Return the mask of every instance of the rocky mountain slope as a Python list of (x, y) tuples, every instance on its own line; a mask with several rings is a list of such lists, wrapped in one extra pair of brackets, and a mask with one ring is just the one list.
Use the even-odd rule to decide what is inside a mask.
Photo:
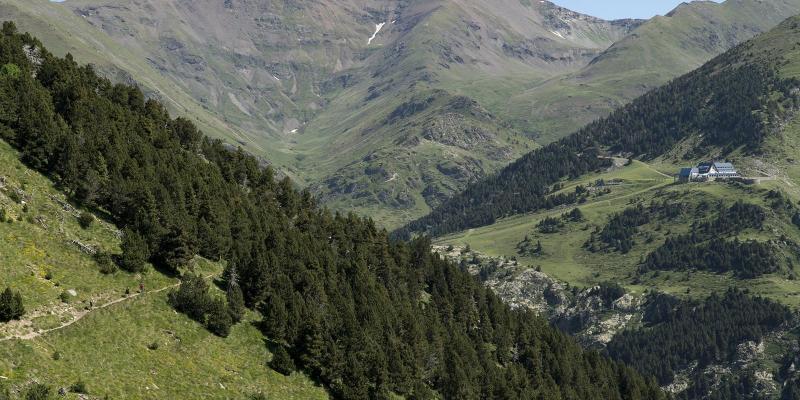
[(635, 98), (667, 82), (673, 78), (697, 68), (713, 57), (758, 34), (769, 30), (788, 17), (800, 13), (800, 2), (789, 0), (765, 1), (730, 0), (720, 3), (709, 1), (698, 1), (683, 3), (665, 16), (656, 16), (619, 41), (578, 71), (547, 81), (509, 98), (510, 119), (521, 118), (513, 125), (532, 126), (540, 142), (547, 142), (573, 132), (600, 116), (604, 116)]
[[(582, 212), (577, 220), (566, 207), (507, 219), (493, 225), (439, 238), (435, 247), (440, 253), (459, 262), (462, 268), (476, 276), (512, 306), (532, 310), (549, 318), (552, 323), (576, 336), (583, 345), (595, 348), (638, 365), (644, 372), (657, 375), (663, 388), (681, 399), (793, 399), (784, 388), (795, 384), (798, 376), (791, 367), (797, 347), (800, 295), (796, 266), (800, 233), (793, 221), (793, 205), (777, 194), (786, 188), (776, 180), (756, 185), (729, 185), (718, 183), (675, 185), (640, 162), (596, 175), (579, 182), (591, 188), (586, 201), (576, 206)], [(647, 270), (641, 266), (666, 243), (714, 218), (713, 208), (727, 208), (733, 200), (764, 207), (766, 218), (759, 229), (743, 229), (734, 236), (720, 235), (718, 240), (766, 243), (771, 253), (780, 258), (773, 272), (753, 278), (744, 278), (731, 271), (717, 272), (706, 270), (697, 262), (683, 268)], [(718, 340), (728, 342), (727, 350), (707, 350), (716, 353), (710, 357), (700, 357), (679, 345), (668, 352), (681, 357), (680, 361), (665, 364), (646, 357), (664, 358), (650, 344), (688, 341), (680, 328), (687, 318), (701, 318), (688, 310), (715, 295), (721, 295), (733, 287), (783, 306), (790, 316), (751, 329), (752, 336), (733, 336), (724, 328), (713, 334)], [(610, 232), (621, 214), (627, 214), (640, 205), (657, 209), (644, 224), (630, 222), (631, 248), (604, 247), (600, 238)], [(728, 311), (714, 310), (713, 321), (691, 323), (694, 329), (713, 327), (724, 317), (739, 318), (749, 313), (737, 310), (726, 300)], [(681, 307), (685, 310), (670, 316), (668, 312)], [(610, 184), (593, 186), (599, 179)], [(707, 253), (709, 258), (722, 262), (719, 257)], [(703, 349), (713, 349), (714, 345), (702, 344)], [(655, 316), (664, 311), (668, 316)]]
[[(548, 315), (553, 322), (572, 321), (565, 326), (585, 342), (657, 376), (660, 384), (679, 399), (797, 399), (797, 371), (798, 307), (800, 300), (797, 265), (800, 259), (800, 216), (797, 156), (800, 152), (798, 107), (800, 18), (792, 16), (776, 28), (734, 48), (695, 71), (645, 95), (601, 121), (589, 125), (576, 134), (530, 154), (492, 179), (476, 185), (453, 203), (460, 213), (434, 214), (416, 226), (445, 234), (437, 240), (439, 250), (462, 261), (461, 267), (477, 275), (509, 303)], [(679, 168), (705, 159), (730, 159), (746, 179), (727, 181), (679, 183), (673, 177)], [(603, 307), (590, 307), (610, 281), (621, 287)], [(501, 210), (489, 225), (468, 216), (492, 216), (482, 210)], [(701, 337), (712, 337), (716, 343), (703, 343)], [(573, 315), (582, 315), (573, 326)]]
[[(679, 47), (690, 46), (694, 58), (684, 65), (659, 68), (645, 80), (660, 83), (778, 21), (777, 15), (800, 11), (800, 3), (741, 1), (718, 7), (692, 4), (685, 11), (659, 21), (605, 21), (560, 8), (548, 2), (505, 0), (496, 2), (355, 0), (327, 1), (166, 1), (70, 0), (66, 2), (3, 0), (0, 5), (4, 15), (46, 40), (60, 54), (68, 52), (118, 80), (137, 83), (181, 114), (190, 116), (205, 132), (246, 148), (305, 184), (335, 209), (354, 207), (391, 227), (420, 215), (469, 183), (502, 166), (537, 145), (531, 138), (543, 141), (570, 132), (576, 123), (601, 115), (644, 90), (637, 80), (619, 82), (590, 90), (563, 90), (554, 86), (576, 82), (568, 76), (590, 76), (599, 82), (640, 62), (661, 66), (660, 51), (644, 54), (641, 49), (653, 40), (665, 40), (663, 35), (644, 34), (650, 31), (709, 32), (681, 38)], [(723, 37), (714, 47), (705, 45), (709, 34)], [(614, 44), (614, 58), (603, 52)], [(687, 17), (702, 12), (707, 18)], [(583, 106), (588, 101), (605, 106)], [(659, 23), (664, 28), (644, 28)]]

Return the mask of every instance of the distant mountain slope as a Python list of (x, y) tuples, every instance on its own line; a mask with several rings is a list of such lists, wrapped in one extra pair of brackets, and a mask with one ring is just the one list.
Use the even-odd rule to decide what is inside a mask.
[(552, 141), (575, 131), (596, 118), (604, 116), (635, 98), (675, 77), (697, 68), (713, 57), (758, 34), (769, 30), (788, 17), (800, 13), (800, 1), (794, 0), (761, 1), (757, 0), (728, 0), (720, 4), (710, 1), (695, 1), (682, 4), (665, 16), (658, 16), (644, 23), (629, 35), (616, 43), (579, 71), (546, 81), (512, 97), (508, 100), (509, 118), (519, 127), (529, 126), (540, 142)]
[[(355, 206), (373, 215), (386, 216), (398, 222), (418, 216), (471, 181), (513, 160), (534, 145), (470, 98), (485, 89), (469, 88), (478, 76), (500, 77), (507, 89), (577, 70), (640, 24), (640, 20), (611, 22), (578, 14), (544, 2), (409, 1), (343, 0), (333, 2), (169, 1), (122, 2), (117, 0), (73, 0), (65, 2), (2, 0), (5, 15), (19, 21), (22, 28), (51, 39), (59, 53), (73, 52), (79, 60), (94, 62), (100, 71), (124, 81), (136, 82), (168, 104), (172, 110), (190, 117), (209, 133), (252, 151), (303, 183), (313, 183), (316, 192), (336, 208)], [(425, 114), (402, 112), (403, 104), (428, 101), (432, 103)], [(364, 169), (383, 172), (364, 178)], [(475, 141), (488, 142), (489, 146), (474, 146)], [(508, 94), (499, 92), (491, 96), (502, 99)]]
[(755, 154), (782, 129), (798, 107), (800, 82), (797, 78), (800, 61), (795, 44), (800, 35), (798, 28), (800, 18), (794, 17), (783, 22), (778, 28), (741, 45), (711, 61), (699, 69), (643, 96), (604, 119), (590, 124), (578, 132), (543, 148), (530, 153), (497, 174), (470, 186), (461, 194), (450, 199), (427, 216), (408, 225), (399, 233), (423, 232), (436, 235), (489, 224), (501, 217), (575, 202), (579, 193), (563, 193), (556, 184), (563, 178), (573, 177), (610, 166), (610, 160), (599, 157), (605, 153), (650, 159), (667, 155), (681, 159), (696, 159), (703, 156), (725, 157), (734, 154)]
[[(77, 60), (95, 63), (97, 69), (118, 81), (136, 83), (175, 111), (195, 121), (204, 131), (250, 151), (307, 186), (333, 209), (359, 209), (387, 226), (396, 226), (422, 215), (470, 183), (502, 167), (538, 145), (531, 140), (546, 142), (557, 138), (664, 81), (686, 71), (732, 45), (776, 24), (780, 16), (800, 11), (800, 0), (783, 0), (768, 3), (752, 0), (730, 1), (723, 6), (693, 3), (670, 17), (645, 23), (637, 20), (606, 21), (566, 10), (546, 1), (406, 0), (267, 1), (241, 0), (162, 1), (78, 0), (56, 3), (45, 0), (1, 0), (2, 15), (20, 21), (20, 27), (48, 39), (59, 54), (73, 52)], [(690, 61), (674, 63), (676, 48), (691, 52)], [(723, 38), (708, 46), (709, 37)]]

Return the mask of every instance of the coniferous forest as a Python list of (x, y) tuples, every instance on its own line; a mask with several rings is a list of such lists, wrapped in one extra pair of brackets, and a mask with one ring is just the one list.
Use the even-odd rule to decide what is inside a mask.
[[(791, 312), (784, 306), (769, 300), (751, 296), (744, 292), (732, 289), (721, 295), (713, 294), (704, 301), (680, 301), (668, 295), (656, 294), (650, 296), (646, 305), (643, 320), (645, 327), (641, 330), (627, 331), (615, 336), (608, 345), (607, 352), (615, 359), (624, 361), (643, 373), (653, 375), (664, 385), (671, 383), (676, 372), (696, 364), (698, 371), (711, 364), (732, 361), (736, 356), (736, 346), (745, 341), (758, 341), (791, 319)], [(726, 382), (726, 388), (715, 393), (718, 399), (746, 399), (744, 393), (752, 393), (752, 386), (745, 388), (747, 382)], [(689, 389), (681, 394), (682, 398), (703, 398), (699, 394), (708, 389), (710, 384), (701, 376), (693, 376), (694, 381)]]
[[(78, 65), (69, 55), (61, 59), (47, 52), (39, 41), (6, 22), (0, 34), (0, 136), (18, 149), (25, 164), (47, 175), (78, 204), (95, 210), (125, 230), (121, 254), (113, 259), (125, 271), (139, 272), (149, 261), (165, 274), (183, 274), (187, 263), (196, 255), (228, 262), (223, 279), (227, 289), (227, 301), (208, 299), (205, 284), (189, 273), (184, 286), (170, 295), (170, 304), (223, 337), (241, 314), (241, 305), (262, 311), (261, 327), (276, 357), (271, 364), (285, 374), (297, 367), (328, 387), (335, 397), (345, 399), (386, 398), (396, 393), (412, 400), (441, 396), (454, 399), (665, 399), (657, 384), (627, 367), (581, 347), (529, 312), (511, 310), (475, 279), (430, 251), (429, 241), (393, 241), (371, 221), (351, 215), (335, 214), (317, 206), (309, 192), (298, 192), (289, 179), (277, 180), (270, 167), (262, 167), (254, 157), (204, 137), (188, 119), (172, 119), (160, 102), (146, 99), (138, 88), (116, 84), (98, 76), (91, 67)], [(547, 207), (546, 187), (564, 176), (575, 175), (606, 165), (584, 141), (573, 138), (527, 157), (517, 166), (550, 165), (535, 172), (541, 179), (519, 198)], [(503, 213), (519, 208), (504, 202), (496, 204)], [(454, 230), (463, 221), (447, 226)]]
[(741, 202), (737, 202), (724, 210), (714, 219), (693, 225), (690, 233), (668, 238), (664, 244), (648, 255), (644, 262), (640, 267), (640, 272), (655, 270), (685, 270), (691, 268), (722, 273), (731, 271), (739, 278), (754, 278), (777, 270), (779, 263), (770, 244), (750, 240), (742, 242), (736, 238), (729, 240), (726, 235), (736, 234), (747, 229), (760, 229), (766, 217), (763, 209), (758, 206)]

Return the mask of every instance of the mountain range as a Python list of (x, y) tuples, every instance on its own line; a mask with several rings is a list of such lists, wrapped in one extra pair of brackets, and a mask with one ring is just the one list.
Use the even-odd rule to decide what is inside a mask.
[(777, 24), (788, 15), (800, 12), (800, 2), (789, 0), (771, 1), (731, 0), (724, 3), (696, 2), (682, 5), (668, 15), (650, 20), (606, 21), (567, 10), (548, 2), (507, 0), (488, 3), (471, 1), (203, 1), (136, 2), (73, 0), (65, 2), (3, 0), (0, 8), (22, 28), (46, 40), (57, 54), (69, 53), (115, 80), (136, 84), (168, 105), (176, 114), (189, 116), (204, 132), (250, 151), (311, 190), (331, 208), (357, 210), (393, 227), (418, 217), (474, 181), (502, 167), (528, 151), (559, 138), (666, 81), (692, 69), (725, 50)]
[[(65, 2), (0, 0), (0, 11), (16, 22), (4, 22), (0, 31), (0, 267), (0, 398), (48, 399), (57, 393), (68, 398), (267, 398), (414, 399), (565, 398), (719, 400), (800, 400), (800, 185), (800, 117), (800, 15), (792, 1), (691, 2), (652, 20), (603, 21), (541, 1), (426, 1), (69, 0)], [(682, 181), (677, 171), (719, 160), (740, 175), (731, 179)]]

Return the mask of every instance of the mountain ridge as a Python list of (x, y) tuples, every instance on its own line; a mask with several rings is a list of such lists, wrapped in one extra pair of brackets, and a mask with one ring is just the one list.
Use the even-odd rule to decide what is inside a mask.
[[(188, 117), (211, 136), (225, 138), (231, 147), (242, 146), (316, 194), (335, 210), (356, 209), (392, 228), (422, 215), (474, 181), (501, 168), (529, 150), (553, 140), (620, 105), (651, 87), (692, 67), (684, 64), (628, 74), (630, 79), (621, 79), (618, 71), (629, 71), (643, 59), (658, 67), (661, 59), (641, 48), (665, 35), (641, 35), (642, 45), (621, 46), (628, 57), (603, 67), (603, 52), (655, 23), (636, 20), (605, 21), (544, 2), (499, 1), (485, 4), (469, 0), (428, 2), (381, 0), (339, 0), (332, 3), (234, 0), (227, 2), (120, 2), (116, 0), (73, 0), (66, 2), (4, 0), (0, 5), (25, 28), (48, 39), (59, 55), (74, 52), (77, 60), (95, 63), (98, 70), (118, 81), (140, 84), (149, 94), (166, 102), (172, 111)], [(790, 9), (800, 11), (800, 1), (786, 0), (768, 4), (742, 0), (714, 7), (694, 3), (667, 19), (666, 32), (707, 28), (723, 37), (743, 23), (753, 27), (710, 49), (699, 48), (702, 36), (685, 38), (699, 61), (777, 22), (775, 15)], [(405, 104), (423, 102), (433, 97), (426, 112), (397, 114), (403, 118), (388, 118)], [(477, 104), (478, 114), (452, 105), (462, 98)], [(462, 145), (475, 138), (488, 138), (489, 147)], [(694, 18), (692, 10), (708, 8), (709, 18)], [(653, 48), (672, 49), (660, 43)], [(668, 40), (684, 39), (674, 34)]]

